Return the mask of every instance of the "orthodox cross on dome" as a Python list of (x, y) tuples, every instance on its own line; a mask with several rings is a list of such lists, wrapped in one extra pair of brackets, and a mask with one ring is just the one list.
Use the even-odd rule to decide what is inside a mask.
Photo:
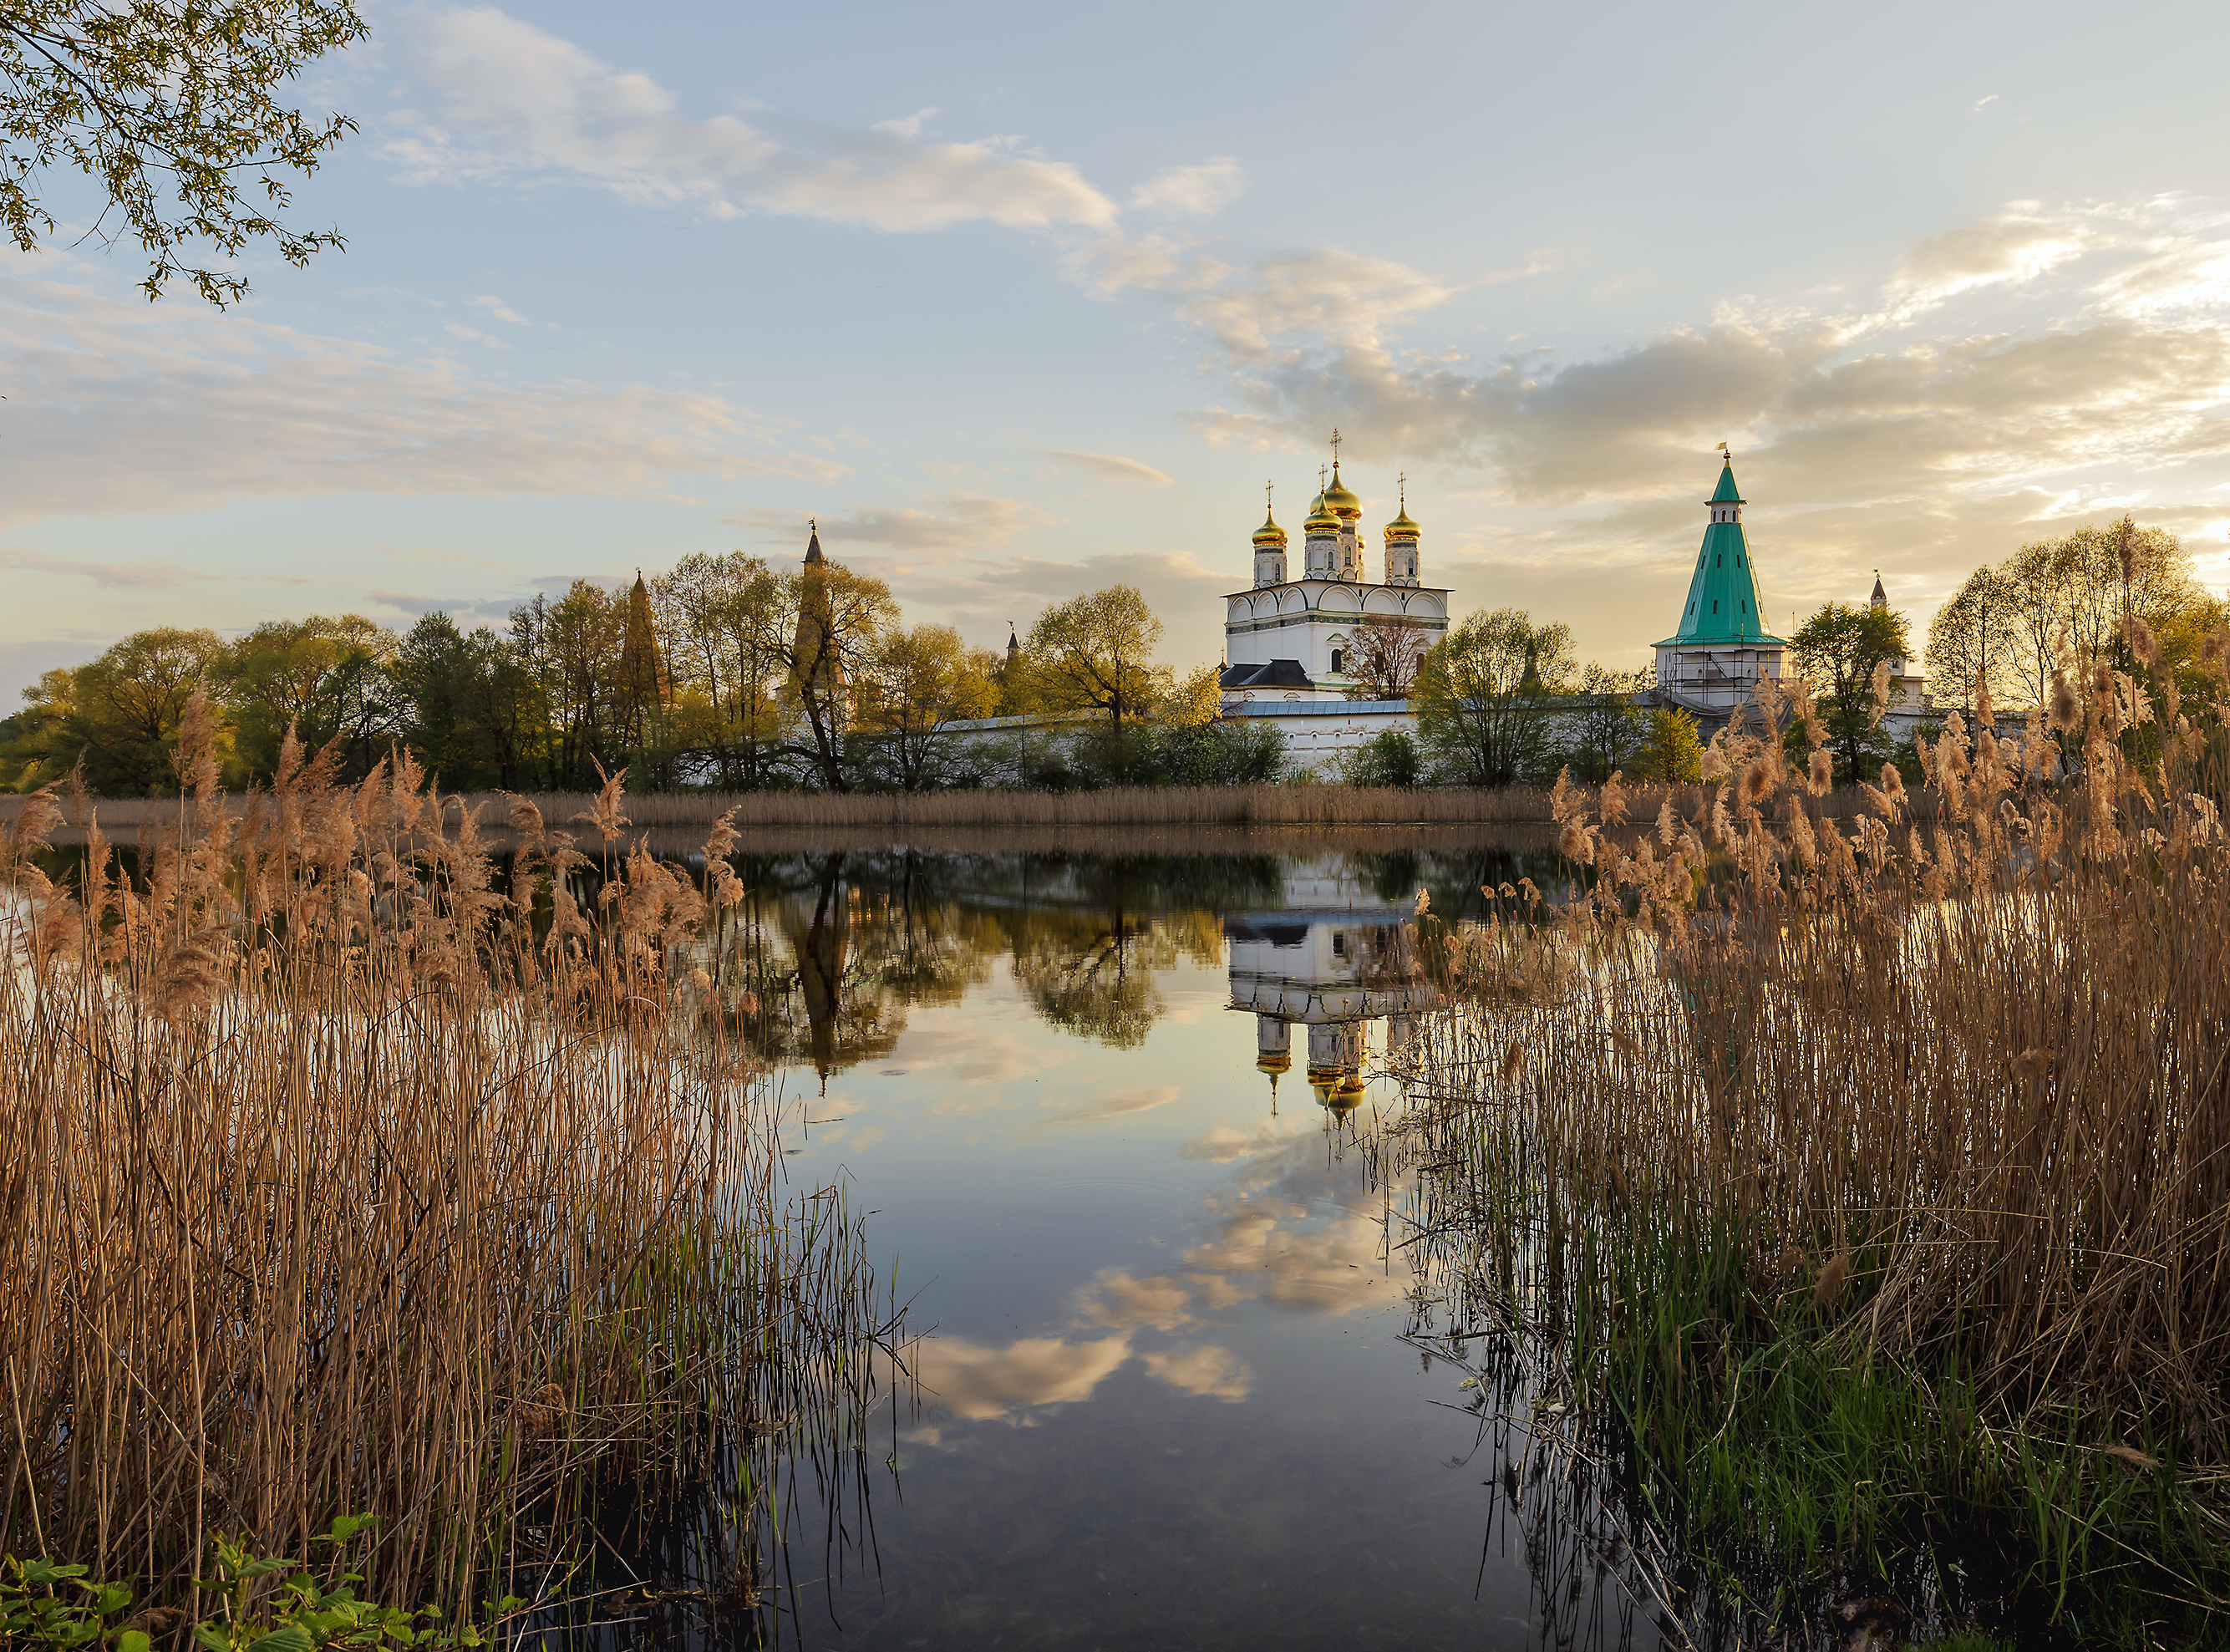
[(1397, 474), (1397, 486), (1401, 513), (1406, 514), (1406, 472)]
[(1338, 451), (1344, 438), (1336, 426), (1331, 436), (1331, 445), (1333, 455), (1334, 468), (1337, 466), (1339, 455)]
[(1273, 496), (1274, 493), (1274, 481), (1266, 482), (1266, 511), (1268, 514), (1274, 515)]
[(1326, 487), (1329, 471), (1327, 467), (1320, 465), (1319, 469), (1319, 491), (1321, 494)]

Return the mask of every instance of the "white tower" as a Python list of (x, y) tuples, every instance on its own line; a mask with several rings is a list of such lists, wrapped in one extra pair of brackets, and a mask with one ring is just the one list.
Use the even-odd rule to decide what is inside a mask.
[(1400, 477), (1401, 507), (1397, 518), (1384, 527), (1385, 557), (1385, 583), (1390, 586), (1416, 587), (1420, 582), (1420, 526), (1406, 515), (1406, 477)]
[[(1257, 589), (1286, 583), (1286, 533), (1275, 523), (1273, 514), (1266, 504), (1266, 521), (1253, 535), (1254, 566), (1254, 585)], [(1271, 490), (1266, 487), (1266, 501)]]

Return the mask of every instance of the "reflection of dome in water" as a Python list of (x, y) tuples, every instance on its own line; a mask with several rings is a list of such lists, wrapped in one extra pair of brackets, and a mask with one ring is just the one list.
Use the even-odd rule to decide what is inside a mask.
[(1343, 1116), (1353, 1111), (1360, 1103), (1366, 1093), (1367, 1086), (1355, 1074), (1351, 1073), (1344, 1075), (1324, 1097), (1324, 1103), (1333, 1113)]
[(1266, 1073), (1283, 1073), (1291, 1069), (1291, 1055), (1282, 1052), (1272, 1054), (1266, 1053), (1258, 1058), (1257, 1069)]

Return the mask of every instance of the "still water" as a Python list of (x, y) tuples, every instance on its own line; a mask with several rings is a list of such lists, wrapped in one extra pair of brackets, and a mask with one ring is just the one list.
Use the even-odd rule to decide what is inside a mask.
[(1546, 858), (1473, 847), (1376, 853), (1125, 856), (885, 852), (788, 856), (751, 863), (747, 932), (781, 1084), (797, 1116), (790, 1165), (802, 1186), (842, 1177), (918, 1328), (918, 1399), (895, 1398), (880, 1415), (865, 1499), (831, 1540), (793, 1533), (783, 1639), (820, 1647), (1635, 1646), (1658, 1642), (1571, 1488), (1529, 1489), (1527, 1445), (1457, 1367), (1411, 1339), (1419, 1288), (1401, 1248), (1399, 1172), (1389, 1178), (1376, 1133), (1404, 1107), (1405, 1043), (1438, 1001), (1402, 941), (1421, 887), (1445, 917), (1479, 908), (1479, 885), (1546, 871)]

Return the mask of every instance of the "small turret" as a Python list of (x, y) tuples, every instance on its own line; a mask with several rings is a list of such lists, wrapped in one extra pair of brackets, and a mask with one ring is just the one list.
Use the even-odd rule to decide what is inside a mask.
[(1254, 586), (1259, 588), (1286, 583), (1286, 555), (1287, 534), (1276, 523), (1268, 499), (1271, 489), (1266, 486), (1266, 520), (1253, 536), (1254, 566)]
[(1401, 491), (1400, 514), (1383, 529), (1385, 546), (1385, 584), (1397, 586), (1417, 586), (1420, 582), (1420, 526), (1406, 515), (1406, 474), (1397, 480)]

